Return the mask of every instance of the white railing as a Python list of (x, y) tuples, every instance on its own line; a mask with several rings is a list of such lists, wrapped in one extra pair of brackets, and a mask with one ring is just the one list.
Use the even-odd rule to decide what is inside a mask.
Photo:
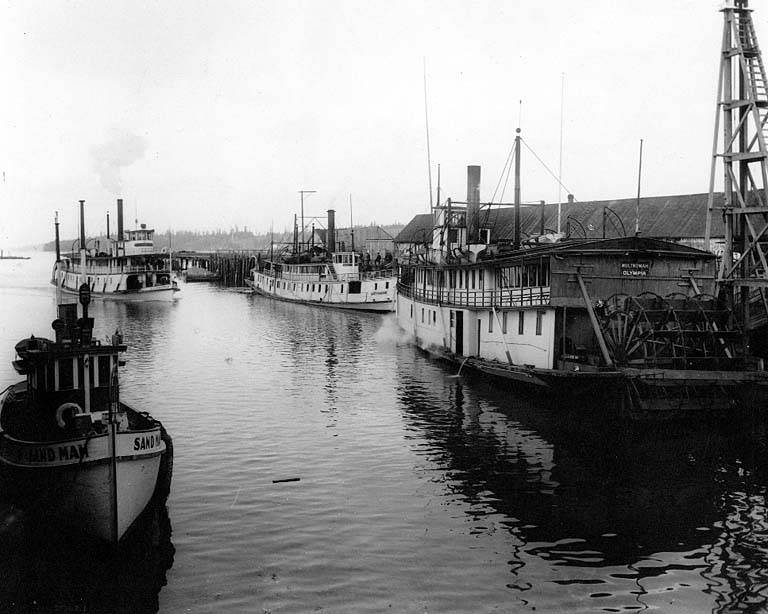
[[(137, 273), (151, 272), (168, 273), (168, 266), (162, 266), (154, 267), (147, 265), (116, 266), (112, 267), (108, 266), (92, 266), (85, 266), (85, 274), (97, 275), (102, 274)], [(65, 265), (64, 270), (73, 272), (79, 274), (81, 273), (81, 268), (79, 264), (73, 264), (69, 266)]]
[(550, 287), (507, 288), (488, 290), (482, 290), (418, 288), (399, 282), (397, 288), (400, 295), (422, 302), (434, 304), (451, 305), (476, 308), (547, 306), (550, 301)]

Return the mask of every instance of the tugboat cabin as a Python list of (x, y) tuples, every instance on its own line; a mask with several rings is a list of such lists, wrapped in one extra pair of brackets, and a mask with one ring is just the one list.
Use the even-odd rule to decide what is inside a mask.
[(2, 414), (2, 429), (16, 438), (54, 441), (105, 429), (107, 420), (104, 414), (109, 408), (110, 399), (117, 398), (117, 368), (121, 364), (119, 354), (127, 349), (118, 335), (113, 336), (111, 344), (102, 345), (100, 341), (92, 339), (93, 318), (76, 318), (77, 304), (61, 304), (59, 308), (59, 318), (52, 323), (57, 337), (52, 340), (32, 336), (19, 342), (15, 348), (18, 358), (13, 363), (15, 370), (27, 378), (12, 389), (13, 403), (7, 403)]

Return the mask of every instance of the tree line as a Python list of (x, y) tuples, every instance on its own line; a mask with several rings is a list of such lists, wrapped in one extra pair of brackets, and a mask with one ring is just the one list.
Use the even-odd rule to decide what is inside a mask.
[[(245, 228), (241, 230), (236, 227), (228, 231), (220, 230), (196, 231), (182, 230), (155, 232), (154, 239), (155, 248), (159, 251), (169, 247), (175, 251), (258, 250), (268, 250), (272, 239), (276, 245), (293, 243), (293, 231), (284, 230), (279, 232), (257, 234)], [(356, 249), (360, 250), (365, 244), (374, 244), (380, 240), (382, 244), (398, 234), (403, 227), (403, 224), (379, 225), (372, 224), (367, 226), (353, 226)], [(95, 248), (98, 242), (100, 250), (106, 249), (108, 242), (106, 235), (87, 237), (86, 243), (88, 248)], [(349, 228), (339, 228), (337, 232), (337, 241), (344, 241), (347, 249), (351, 248), (351, 234)], [(63, 238), (61, 242), (61, 252), (67, 252), (77, 248), (77, 239)], [(42, 246), (45, 251), (55, 251), (55, 241), (49, 241)], [(305, 232), (305, 240), (309, 241), (311, 232), (308, 228)]]

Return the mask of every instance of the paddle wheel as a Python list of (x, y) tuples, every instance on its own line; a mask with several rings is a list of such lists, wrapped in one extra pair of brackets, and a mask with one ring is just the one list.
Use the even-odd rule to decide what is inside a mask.
[(617, 293), (598, 305), (597, 314), (610, 356), (618, 367), (716, 370), (727, 370), (735, 368), (743, 361), (744, 351), (742, 331), (738, 328), (731, 312), (713, 296), (704, 294), (691, 297), (676, 292), (665, 297), (647, 291), (635, 297)]

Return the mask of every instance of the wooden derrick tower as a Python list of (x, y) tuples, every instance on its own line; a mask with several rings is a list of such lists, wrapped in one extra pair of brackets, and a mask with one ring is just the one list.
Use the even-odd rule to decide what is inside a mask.
[[(766, 292), (768, 288), (768, 173), (768, 83), (747, 0), (728, 0), (722, 10), (724, 23), (718, 84), (717, 107), (705, 234), (706, 244), (710, 248), (712, 214), (717, 212), (723, 216), (725, 231), (725, 244), (718, 275), (718, 285), (746, 328), (750, 323), (750, 304), (764, 317), (768, 315)], [(715, 202), (714, 185), (718, 158), (722, 159), (724, 174), (723, 200)]]

